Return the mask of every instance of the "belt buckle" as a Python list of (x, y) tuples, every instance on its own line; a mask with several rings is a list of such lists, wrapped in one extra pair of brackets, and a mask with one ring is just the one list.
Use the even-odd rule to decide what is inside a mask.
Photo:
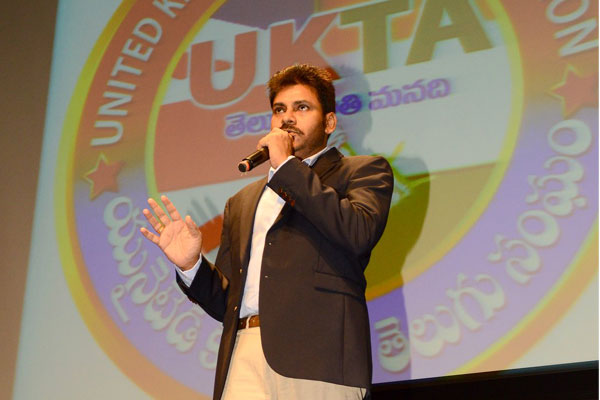
[(258, 315), (251, 315), (239, 319), (238, 325), (238, 329), (247, 329), (253, 327), (258, 325), (253, 325), (254, 323), (258, 319)]
[(248, 318), (248, 322), (247, 324), (248, 328), (256, 327), (259, 326), (259, 315), (253, 315)]
[(245, 316), (247, 317), (240, 318), (238, 324), (238, 329), (245, 329), (249, 328), (249, 325), (251, 316)]

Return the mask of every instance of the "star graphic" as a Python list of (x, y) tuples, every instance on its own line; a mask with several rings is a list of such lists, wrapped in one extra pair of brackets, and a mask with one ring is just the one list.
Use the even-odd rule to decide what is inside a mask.
[(91, 184), (90, 193), (90, 200), (94, 199), (101, 194), (106, 191), (118, 192), (117, 176), (121, 169), (125, 163), (121, 161), (109, 163), (105, 155), (101, 153), (98, 158), (95, 167), (83, 177)]
[(593, 74), (584, 77), (579, 74), (572, 65), (568, 65), (565, 71), (562, 81), (551, 88), (551, 94), (561, 100), (564, 118), (569, 117), (585, 106), (594, 107), (598, 107), (598, 82), (597, 75)]

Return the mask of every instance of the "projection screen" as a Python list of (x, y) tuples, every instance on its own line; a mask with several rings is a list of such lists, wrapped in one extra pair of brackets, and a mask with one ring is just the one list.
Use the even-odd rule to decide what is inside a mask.
[(210, 398), (221, 326), (185, 297), (175, 283), (174, 266), (139, 233), (147, 198), (165, 194), (202, 228), (204, 253), (213, 260), (218, 249), (225, 201), (245, 185), (265, 175), (268, 166), (241, 175), (236, 165), (270, 129), (270, 108), (264, 84), (274, 72), (293, 63), (313, 63), (328, 68), (336, 79), (338, 128), (329, 141), (345, 155), (378, 154), (390, 161), (396, 182), (387, 227), (366, 271), (375, 383), (593, 360), (598, 356), (598, 3), (589, 1), (451, 0), (180, 1), (64, 1), (59, 2), (39, 181), (14, 390), (14, 398), (162, 398)]

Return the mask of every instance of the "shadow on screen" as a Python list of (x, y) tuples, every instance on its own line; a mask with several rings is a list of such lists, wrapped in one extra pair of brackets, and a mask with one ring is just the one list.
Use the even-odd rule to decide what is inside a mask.
[[(371, 329), (374, 382), (399, 381), (411, 378), (409, 333), (409, 323), (406, 312), (402, 271), (409, 266), (405, 265), (406, 260), (421, 234), (429, 202), (430, 188), (430, 177), (426, 164), (421, 158), (403, 156), (401, 144), (385, 153), (375, 151), (368, 146), (365, 139), (371, 131), (375, 117), (369, 108), (370, 88), (365, 76), (360, 72), (348, 67), (334, 67), (342, 79), (335, 83), (338, 94), (337, 112), (338, 118), (338, 128), (330, 140), (330, 144), (336, 145), (344, 155), (374, 154), (384, 156), (392, 167), (394, 175), (394, 193), (385, 232), (371, 255), (369, 266), (365, 272), (368, 284), (367, 293), (371, 323)], [(397, 128), (402, 130), (402, 121), (397, 121)]]

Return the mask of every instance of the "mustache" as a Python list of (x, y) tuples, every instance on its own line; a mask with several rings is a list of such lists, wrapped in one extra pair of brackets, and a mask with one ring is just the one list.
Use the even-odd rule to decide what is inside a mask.
[(303, 135), (304, 134), (301, 130), (297, 128), (293, 125), (288, 123), (283, 123), (280, 127), (280, 129), (285, 131)]

